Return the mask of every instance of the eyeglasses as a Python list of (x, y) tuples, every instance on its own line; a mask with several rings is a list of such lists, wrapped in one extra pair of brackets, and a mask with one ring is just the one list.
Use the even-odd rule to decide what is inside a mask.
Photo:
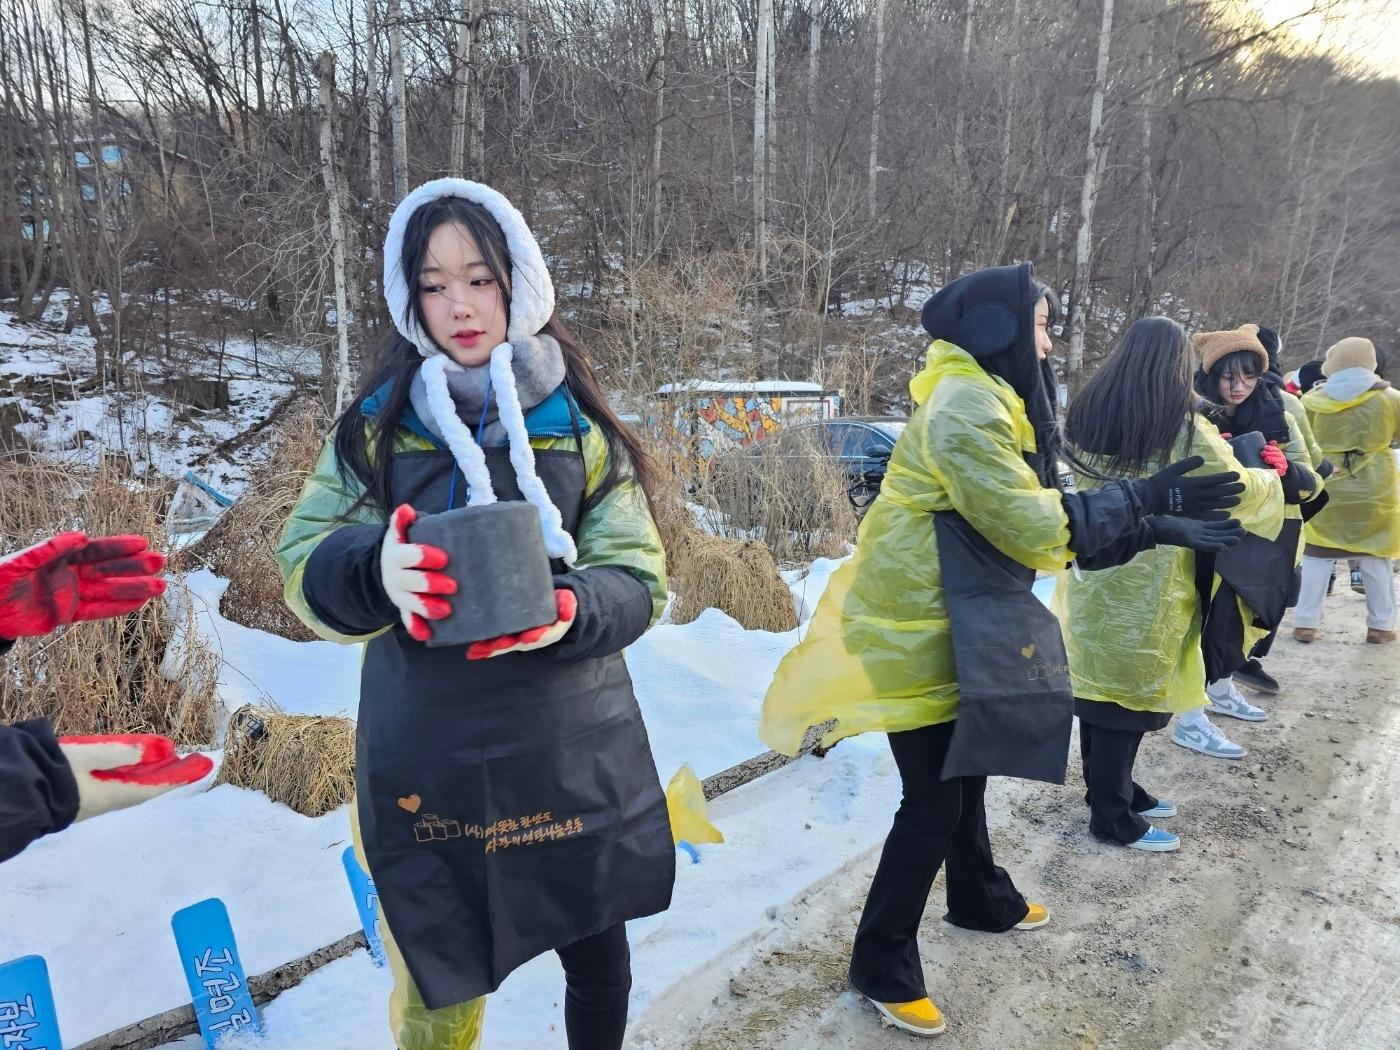
[(1247, 390), (1252, 389), (1259, 383), (1259, 376), (1251, 376), (1234, 375), (1226, 377), (1221, 377), (1222, 383), (1231, 389), (1237, 387)]

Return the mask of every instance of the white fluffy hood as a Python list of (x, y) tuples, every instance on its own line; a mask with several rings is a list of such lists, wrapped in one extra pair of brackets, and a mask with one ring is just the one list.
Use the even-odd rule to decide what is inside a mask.
[(486, 185), (459, 178), (444, 178), (425, 183), (410, 192), (394, 210), (385, 236), (382, 286), (395, 328), (427, 358), (442, 352), (417, 323), (409, 309), (411, 293), (401, 266), (404, 232), (413, 213), (424, 204), (443, 197), (460, 197), (481, 205), (493, 216), (505, 235), (511, 259), (511, 300), (507, 339), (513, 341), (536, 335), (552, 316), (555, 306), (554, 287), (538, 244), (523, 216), (506, 197)]
[(538, 476), (511, 365), (516, 346), (525, 347), (550, 320), (555, 304), (553, 284), (537, 242), (522, 215), (506, 197), (490, 187), (464, 179), (446, 178), (427, 182), (409, 193), (393, 212), (385, 237), (383, 283), (385, 297), (396, 329), (423, 355), (422, 375), (436, 420), (468, 485), (468, 505), (486, 505), (497, 501), (482, 451), (453, 406), (444, 372), (462, 367), (443, 353), (417, 322), (410, 309), (412, 295), (402, 265), (404, 233), (413, 214), (425, 203), (444, 197), (461, 197), (483, 206), (502, 228), (511, 258), (511, 287), (507, 341), (492, 349), (489, 368), (502, 422), (509, 437), (509, 455), (521, 491), (539, 513), (547, 552), (571, 565), (577, 558), (576, 546)]

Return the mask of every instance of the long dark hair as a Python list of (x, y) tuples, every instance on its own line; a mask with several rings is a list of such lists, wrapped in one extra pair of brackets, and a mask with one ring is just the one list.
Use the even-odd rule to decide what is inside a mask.
[(1137, 320), (1126, 332), (1115, 351), (1073, 398), (1066, 414), (1065, 434), (1077, 457), (1091, 456), (1105, 473), (1112, 475), (1139, 475), (1164, 463), (1184, 429), (1190, 437), (1197, 399), (1192, 388), (1193, 360), (1189, 338), (1181, 326), (1167, 317), (1150, 317)]
[[(346, 514), (370, 503), (387, 512), (391, 509), (391, 461), (398, 423), (408, 404), (412, 381), (423, 360), (416, 347), (394, 329), (382, 341), (374, 363), (359, 392), (334, 424), (334, 445), (339, 473), (346, 483), (363, 487), (363, 492)], [(640, 485), (650, 506), (653, 478), (652, 464), (638, 437), (617, 417), (584, 355), (555, 314), (541, 331), (559, 342), (565, 363), (565, 385), (584, 415), (601, 430), (608, 447), (608, 469), (601, 483), (585, 501), (585, 511), (596, 505), (622, 479), (624, 463)], [(418, 207), (407, 223), (401, 253), (403, 276), (409, 290), (406, 310), (425, 333), (428, 329), (417, 292), (419, 275), (425, 263), (429, 236), (442, 223), (458, 222), (469, 231), (499, 287), (509, 311), (511, 262), (506, 239), (497, 222), (483, 206), (463, 198), (443, 196)], [(371, 420), (363, 414), (365, 400), (387, 384), (388, 390)]]
[[(1222, 430), (1240, 434), (1256, 431), (1263, 433), (1266, 439), (1287, 443), (1290, 439), (1281, 393), (1282, 381), (1280, 376), (1261, 361), (1258, 354), (1251, 350), (1238, 350), (1225, 355), (1215, 362), (1209, 372), (1197, 370), (1194, 381), (1196, 391), (1208, 402), (1202, 411)], [(1254, 378), (1258, 381), (1249, 396), (1237, 406), (1228, 406), (1220, 399), (1219, 388), (1220, 381), (1237, 377)]]

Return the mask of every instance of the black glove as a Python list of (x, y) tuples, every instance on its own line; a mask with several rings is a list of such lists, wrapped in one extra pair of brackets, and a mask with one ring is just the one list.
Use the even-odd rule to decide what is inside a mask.
[(1157, 515), (1146, 518), (1158, 544), (1183, 547), (1202, 552), (1214, 553), (1239, 544), (1245, 536), (1245, 530), (1237, 520), (1207, 521), (1163, 515)]
[(1220, 521), (1225, 519), (1224, 510), (1238, 505), (1240, 493), (1246, 491), (1238, 473), (1230, 471), (1213, 474), (1188, 477), (1190, 471), (1200, 468), (1205, 460), (1200, 456), (1192, 456), (1174, 463), (1148, 478), (1134, 480), (1130, 484), (1149, 515), (1169, 515), (1206, 520)]
[(1313, 493), (1319, 487), (1317, 477), (1310, 469), (1295, 461), (1290, 461), (1288, 472), (1280, 478), (1286, 503), (1290, 505), (1296, 505), (1301, 503), (1303, 489)]
[(1317, 472), (1320, 478), (1325, 479), (1329, 478), (1334, 473), (1335, 468), (1329, 459), (1323, 459), (1317, 468)]

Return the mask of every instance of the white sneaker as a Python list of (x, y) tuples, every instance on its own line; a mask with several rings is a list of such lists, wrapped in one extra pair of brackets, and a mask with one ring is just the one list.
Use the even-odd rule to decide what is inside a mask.
[(1217, 695), (1208, 687), (1206, 691), (1208, 702), (1206, 706), (1207, 711), (1243, 720), (1256, 722), (1267, 720), (1269, 714), (1261, 708), (1250, 704), (1244, 697), (1232, 680), (1226, 679), (1224, 683), (1226, 688)]
[(1177, 721), (1173, 729), (1172, 738), (1173, 742), (1181, 746), (1214, 758), (1229, 759), (1241, 759), (1247, 754), (1246, 749), (1232, 742), (1215, 726), (1206, 719), (1202, 719), (1199, 723), (1189, 724)]

